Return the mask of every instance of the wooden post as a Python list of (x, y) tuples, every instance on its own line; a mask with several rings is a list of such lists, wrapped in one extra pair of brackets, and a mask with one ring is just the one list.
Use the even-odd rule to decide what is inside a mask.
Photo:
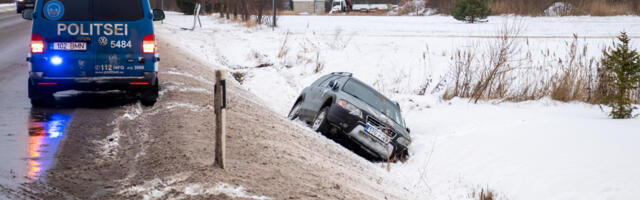
[(215, 92), (214, 103), (214, 109), (216, 117), (215, 123), (216, 127), (215, 132), (216, 136), (215, 137), (216, 141), (215, 146), (215, 165), (223, 169), (225, 168), (225, 151), (226, 143), (225, 141), (226, 133), (226, 81), (225, 74), (223, 70), (216, 70), (215, 74), (216, 78)]

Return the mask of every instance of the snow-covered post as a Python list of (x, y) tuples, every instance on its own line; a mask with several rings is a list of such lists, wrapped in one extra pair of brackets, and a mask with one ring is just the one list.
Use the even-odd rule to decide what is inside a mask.
[(214, 110), (216, 117), (215, 121), (216, 125), (215, 132), (216, 136), (215, 137), (216, 142), (215, 145), (215, 156), (214, 165), (215, 165), (223, 169), (225, 168), (225, 152), (226, 144), (225, 140), (226, 134), (226, 81), (225, 74), (223, 70), (216, 70), (215, 74), (216, 78), (214, 102)]

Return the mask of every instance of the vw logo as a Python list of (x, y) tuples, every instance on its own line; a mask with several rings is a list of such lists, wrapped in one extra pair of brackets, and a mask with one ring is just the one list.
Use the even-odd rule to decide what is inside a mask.
[(98, 43), (102, 46), (106, 46), (108, 42), (107, 38), (103, 36), (98, 39)]

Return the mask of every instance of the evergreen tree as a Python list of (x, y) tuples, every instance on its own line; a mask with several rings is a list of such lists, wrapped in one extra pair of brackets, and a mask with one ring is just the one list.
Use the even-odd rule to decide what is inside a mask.
[(635, 117), (632, 112), (637, 108), (632, 105), (632, 101), (630, 96), (632, 91), (638, 88), (640, 83), (640, 57), (637, 51), (629, 48), (630, 39), (624, 31), (618, 38), (620, 43), (614, 45), (614, 49), (605, 49), (603, 52), (602, 64), (606, 74), (605, 82), (611, 90), (604, 93), (603, 103), (612, 108), (610, 116), (615, 119), (623, 119)]
[(450, 14), (457, 20), (464, 21), (470, 23), (481, 22), (486, 21), (487, 17), (491, 14), (491, 10), (489, 7), (490, 0), (457, 0), (454, 4)]

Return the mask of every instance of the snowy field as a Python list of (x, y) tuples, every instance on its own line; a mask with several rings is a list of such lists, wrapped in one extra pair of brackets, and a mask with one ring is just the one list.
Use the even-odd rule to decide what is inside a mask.
[[(589, 47), (584, 51), (588, 58), (599, 59), (603, 47), (610, 46), (618, 32), (625, 31), (632, 37), (632, 48), (640, 48), (640, 18), (631, 16), (609, 17), (490, 17), (487, 24), (465, 24), (444, 16), (412, 17), (285, 16), (278, 19), (279, 27), (273, 31), (267, 27), (249, 27), (215, 17), (202, 17), (203, 27), (191, 32), (180, 29), (192, 25), (193, 17), (175, 13), (167, 13), (167, 21), (157, 25), (159, 40), (171, 40), (172, 44), (191, 52), (194, 57), (217, 67), (244, 75), (242, 83), (245, 88), (260, 97), (267, 106), (284, 116), (301, 90), (322, 75), (336, 71), (347, 71), (400, 103), (409, 127), (412, 131), (413, 143), (410, 149), (411, 159), (405, 163), (394, 164), (388, 175), (405, 184), (407, 189), (416, 195), (414, 199), (473, 199), (471, 193), (487, 187), (509, 199), (640, 199), (640, 147), (634, 143), (640, 140), (640, 119), (610, 120), (599, 107), (580, 103), (561, 103), (546, 99), (520, 103), (483, 102), (471, 105), (465, 99), (441, 100), (442, 82), (452, 63), (452, 58), (459, 49), (477, 49), (484, 52), (495, 39), (498, 30), (506, 24), (519, 24), (521, 28), (518, 42), (524, 54), (530, 54), (531, 65), (544, 65), (564, 58), (573, 34), (578, 34), (580, 45)], [(426, 88), (423, 95), (419, 95), (422, 88)]]

